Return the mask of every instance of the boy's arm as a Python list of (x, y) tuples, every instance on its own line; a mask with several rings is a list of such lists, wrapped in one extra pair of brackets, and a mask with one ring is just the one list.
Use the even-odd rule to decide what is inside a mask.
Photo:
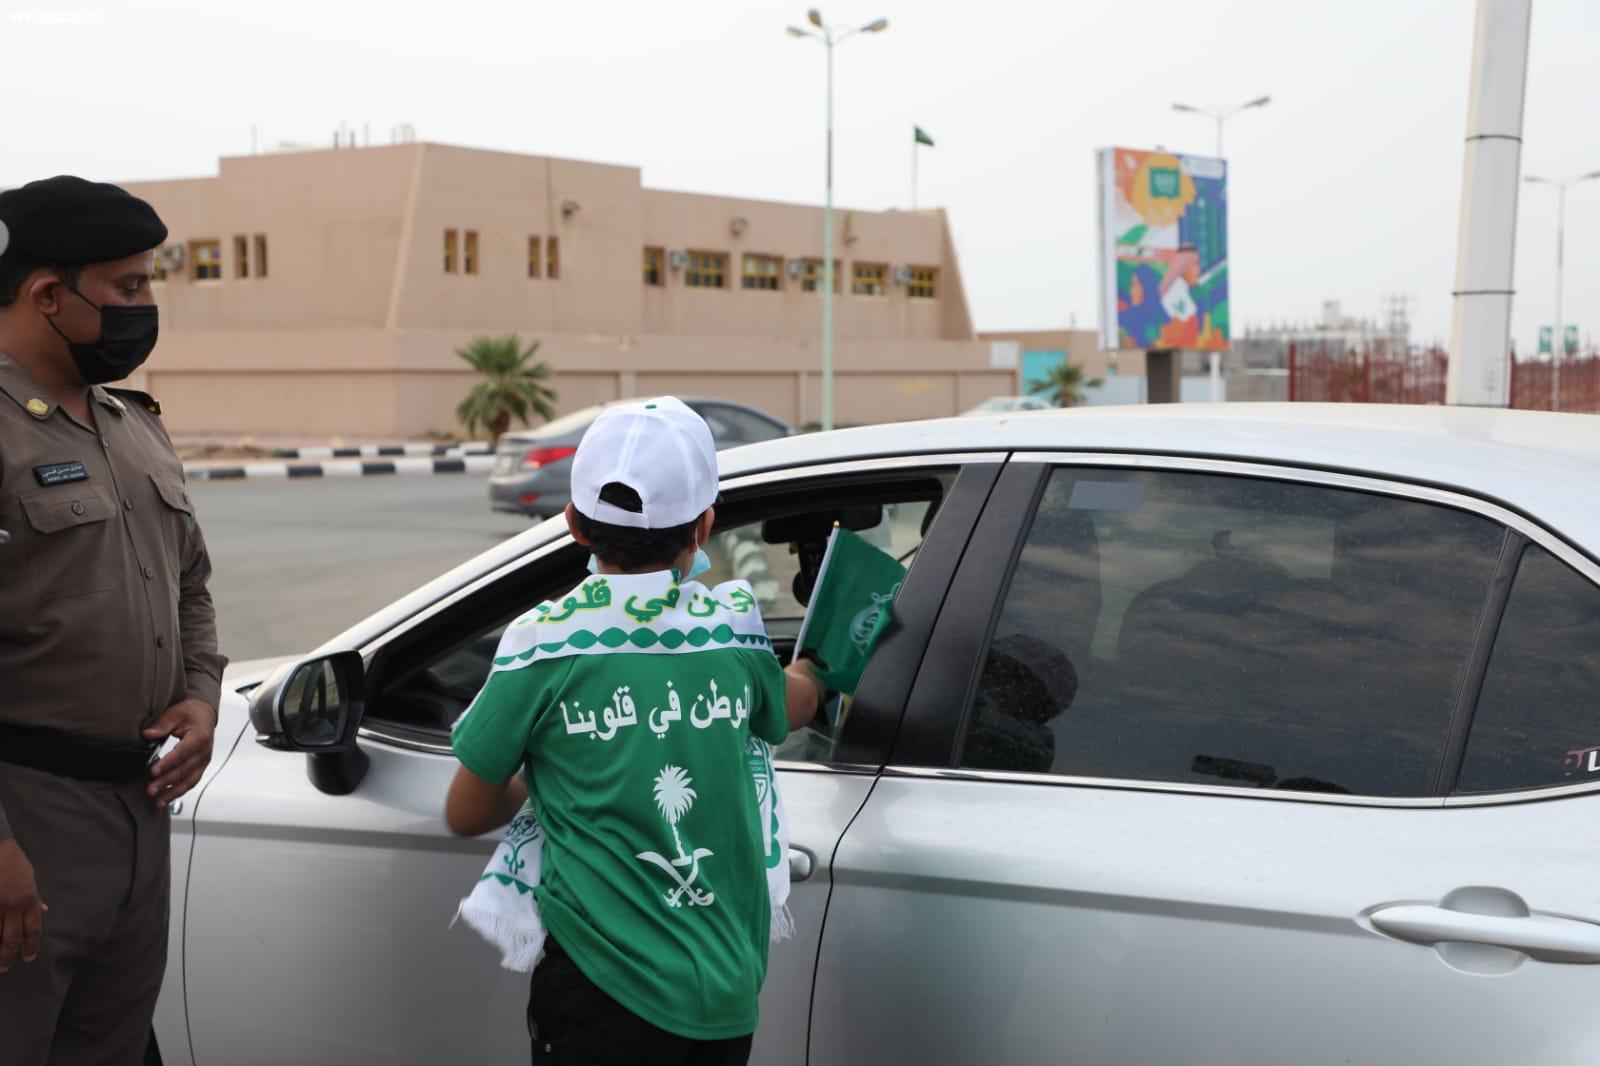
[(457, 771), (447, 795), (444, 818), (451, 831), (460, 836), (475, 836), (501, 827), (509, 823), (527, 800), (526, 783), (520, 774), (515, 774), (506, 781), (497, 783), (484, 780), (462, 765)]
[(787, 719), (791, 730), (805, 728), (815, 717), (827, 690), (825, 685), (815, 674), (811, 663), (806, 660), (798, 660), (785, 667), (785, 702)]

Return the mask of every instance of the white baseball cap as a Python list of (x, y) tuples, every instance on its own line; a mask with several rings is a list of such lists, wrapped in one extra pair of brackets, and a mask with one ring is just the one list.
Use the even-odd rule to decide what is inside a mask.
[[(683, 525), (700, 517), (716, 501), (718, 486), (716, 451), (711, 431), (702, 417), (674, 396), (616, 404), (606, 407), (583, 436), (572, 464), (570, 497), (576, 509), (591, 520), (631, 528), (662, 529)], [(603, 486), (618, 482), (637, 493), (643, 505), (641, 512), (629, 511), (599, 499)]]

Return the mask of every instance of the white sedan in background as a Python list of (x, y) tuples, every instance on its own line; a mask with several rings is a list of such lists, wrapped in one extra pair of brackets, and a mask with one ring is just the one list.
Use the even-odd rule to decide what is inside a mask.
[(1054, 405), (1037, 396), (998, 396), (990, 398), (961, 414), (967, 416), (1053, 409)]
[[(1460, 1066), (1600, 1063), (1600, 1032), (1586, 1022), (1600, 993), (1600, 418), (1470, 409), (1285, 405), (1180, 406), (895, 425), (789, 438), (725, 453), (714, 581), (760, 561), (762, 609), (781, 649), (793, 643), (809, 573), (835, 520), (909, 561), (895, 616), (847, 713), (825, 713), (776, 752), (792, 826), (794, 940), (774, 946), (752, 1062), (767, 1066), (882, 1064), (1243, 1064), (1450, 1063)], [(211, 770), (174, 820), (172, 956), (156, 1026), (167, 1062), (201, 1065), (525, 1063), (526, 977), (498, 970), (495, 951), (449, 920), (486, 861), (492, 841), (452, 839), (439, 814), (453, 766), (447, 732), (483, 680), (503, 625), (584, 576), (584, 554), (550, 521), (466, 563), (274, 673), (232, 673)]]

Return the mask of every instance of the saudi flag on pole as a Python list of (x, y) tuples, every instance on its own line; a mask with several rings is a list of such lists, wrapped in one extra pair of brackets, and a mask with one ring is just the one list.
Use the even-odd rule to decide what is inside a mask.
[(906, 576), (906, 569), (888, 554), (870, 544), (851, 531), (835, 525), (796, 645), (796, 656), (811, 651), (818, 663), (818, 675), (834, 690), (853, 695), (874, 647), (890, 623), (892, 604)]
[(914, 126), (914, 143), (934, 147), (934, 140), (919, 126)]

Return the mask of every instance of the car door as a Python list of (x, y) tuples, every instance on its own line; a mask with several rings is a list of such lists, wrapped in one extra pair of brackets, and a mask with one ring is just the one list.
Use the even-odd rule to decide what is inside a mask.
[[(455, 840), (441, 824), (442, 799), (455, 768), (446, 732), (486, 674), (500, 629), (510, 618), (582, 576), (584, 556), (564, 538), (450, 596), (366, 649), (368, 707), (359, 742), (365, 772), (340, 778), (338, 767), (258, 743), (242, 742), (196, 809), (184, 932), (186, 1002), (196, 1066), (292, 1062), (399, 1063), (520, 1062), (528, 1055), (524, 1023), (527, 977), (499, 970), (493, 950), (464, 928), (450, 929), (451, 916), (492, 852), (492, 840)], [(998, 456), (866, 460), (727, 482), (712, 554), (726, 576), (757, 552), (769, 570), (758, 593), (779, 647), (799, 624), (783, 597), (792, 594), (795, 568), (813, 553), (762, 539), (769, 518), (827, 510), (826, 520), (879, 516), (864, 533), (913, 556), (903, 599), (912, 606), (901, 641), (924, 638), (998, 467)], [(792, 822), (790, 907), (798, 934), (772, 949), (754, 1063), (804, 1064), (812, 975), (830, 885), (829, 860), (845, 827), (859, 810), (888, 751), (888, 730), (873, 739), (862, 728), (841, 754), (837, 715), (797, 733), (775, 753), (782, 796)]]
[[(1488, 659), (1513, 571), (1534, 526), (1502, 509), (1448, 492), (1349, 476), (1179, 458), (1017, 456), (997, 485), (939, 616), (887, 769), (840, 845), (817, 971), (811, 1062), (1171, 1064), (1595, 1062), (1600, 1040), (1574, 1023), (1600, 989), (1600, 892), (1587, 872), (1600, 832), (1588, 749), (1600, 750), (1592, 707), (1596, 568), (1568, 547), (1545, 545), (1568, 570), (1564, 622), (1553, 639), (1533, 619), (1552, 616), (1536, 594)], [(1532, 697), (1523, 693), (1580, 656), (1585, 671)]]

